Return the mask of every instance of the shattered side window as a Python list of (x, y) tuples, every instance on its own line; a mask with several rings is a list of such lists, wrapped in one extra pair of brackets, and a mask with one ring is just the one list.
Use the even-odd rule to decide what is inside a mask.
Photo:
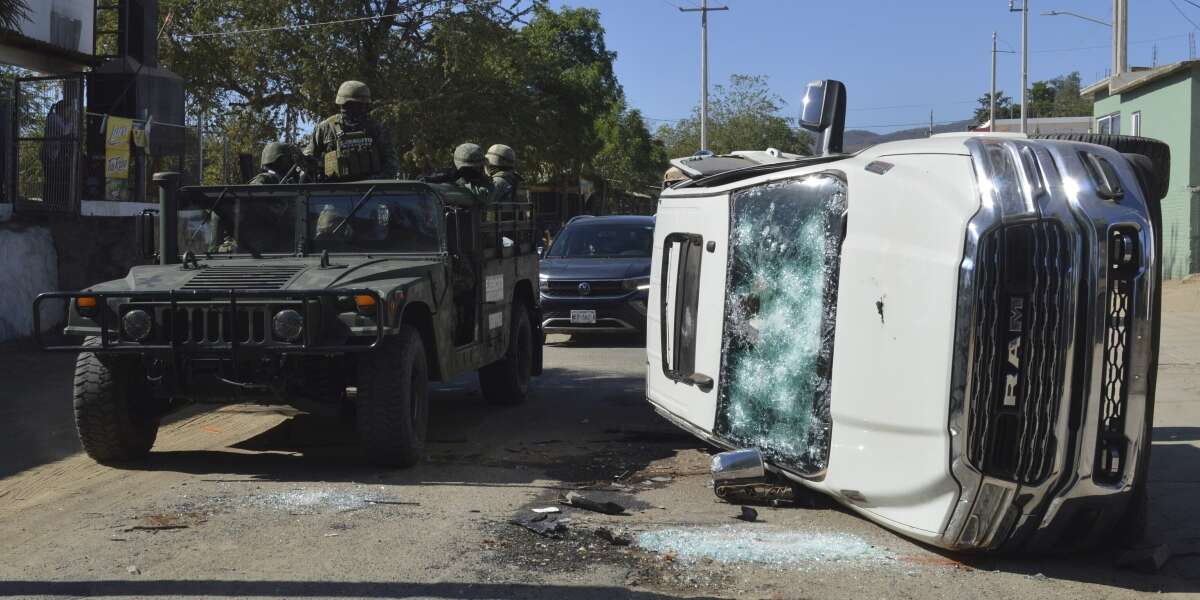
[(826, 468), (831, 429), (830, 394), (837, 283), (846, 207), (846, 185), (841, 179), (828, 173), (797, 180), (767, 184), (745, 190), (732, 196), (728, 273), (717, 432), (735, 445), (759, 448), (770, 461), (806, 474), (818, 474)]

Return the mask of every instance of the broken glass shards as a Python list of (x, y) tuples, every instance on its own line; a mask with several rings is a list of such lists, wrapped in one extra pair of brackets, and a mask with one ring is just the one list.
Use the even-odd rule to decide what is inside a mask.
[(722, 563), (759, 563), (780, 566), (790, 566), (809, 563), (852, 562), (875, 562), (887, 560), (892, 555), (854, 535), (837, 533), (749, 531), (746, 527), (724, 526), (711, 528), (666, 529), (638, 534), (635, 541), (638, 547), (651, 552), (671, 555), (685, 563), (706, 559)]
[(730, 241), (718, 433), (737, 445), (759, 448), (770, 462), (787, 466), (807, 475), (822, 472), (826, 466), (831, 425), (829, 408), (838, 267), (846, 204), (845, 183), (834, 175), (820, 174), (798, 180), (761, 185), (736, 194), (732, 198)]

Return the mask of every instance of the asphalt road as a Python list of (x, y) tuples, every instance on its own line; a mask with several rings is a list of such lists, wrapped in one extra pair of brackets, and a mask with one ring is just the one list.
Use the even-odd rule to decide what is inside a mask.
[[(912, 543), (819, 500), (810, 508), (759, 508), (759, 523), (736, 521), (737, 507), (716, 501), (708, 486), (709, 449), (659, 419), (643, 400), (644, 352), (636, 339), (574, 343), (552, 336), (543, 376), (527, 404), (510, 408), (488, 407), (470, 378), (439, 387), (435, 393), (428, 460), (412, 470), (380, 470), (356, 463), (352, 431), (343, 422), (270, 407), (241, 406), (185, 411), (162, 428), (154, 453), (146, 462), (119, 470), (98, 466), (76, 452), (69, 412), (70, 357), (36, 354), (23, 345), (0, 349), (0, 597), (209, 598), (775, 598), (937, 598), (1128, 597), (1161, 591), (1192, 595), (1200, 592), (1200, 557), (1177, 557), (1155, 576), (1115, 570), (1113, 553), (1031, 559), (954, 557)], [(1181, 313), (1167, 317), (1152, 471), (1152, 538), (1182, 548), (1200, 537), (1200, 313)], [(628, 515), (611, 516), (564, 507), (553, 518), (568, 517), (566, 539), (544, 539), (512, 523), (571, 490), (626, 506)], [(614, 545), (595, 534), (601, 528), (640, 536), (641, 543), (684, 543), (683, 550), (661, 551)], [(720, 558), (743, 554), (746, 547), (763, 550), (749, 562), (689, 561), (686, 550), (713, 552)]]

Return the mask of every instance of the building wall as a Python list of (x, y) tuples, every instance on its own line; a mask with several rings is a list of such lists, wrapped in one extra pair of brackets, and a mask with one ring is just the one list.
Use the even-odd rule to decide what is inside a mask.
[(1193, 236), (1200, 235), (1193, 227), (1195, 195), (1188, 189), (1200, 181), (1200, 174), (1193, 158), (1200, 155), (1200, 136), (1196, 135), (1200, 122), (1200, 81), (1193, 72), (1184, 71), (1116, 96), (1097, 94), (1094, 106), (1094, 117), (1098, 118), (1118, 111), (1121, 115), (1121, 134), (1132, 135), (1132, 114), (1141, 111), (1141, 135), (1161, 140), (1171, 146), (1172, 159), (1170, 191), (1162, 201), (1164, 245), (1163, 252), (1163, 273), (1165, 278), (1179, 278), (1193, 272), (1192, 258)]
[[(48, 227), (40, 226), (27, 226), (10, 223), (0, 224), (0, 342), (27, 337), (33, 333), (32, 305), (37, 294), (56, 289), (58, 284), (58, 264), (53, 235)], [(41, 318), (46, 331), (61, 319), (62, 303), (43, 305)]]

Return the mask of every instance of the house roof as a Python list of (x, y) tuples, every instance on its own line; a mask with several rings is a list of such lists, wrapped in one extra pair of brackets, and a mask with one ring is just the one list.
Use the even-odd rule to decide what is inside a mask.
[(1196, 66), (1200, 66), (1200, 60), (1187, 60), (1148, 69), (1136, 70), (1124, 73), (1117, 77), (1110, 77), (1088, 86), (1081, 90), (1081, 96), (1094, 98), (1097, 93), (1106, 92), (1109, 96), (1124, 93), (1182, 71), (1188, 70)]

